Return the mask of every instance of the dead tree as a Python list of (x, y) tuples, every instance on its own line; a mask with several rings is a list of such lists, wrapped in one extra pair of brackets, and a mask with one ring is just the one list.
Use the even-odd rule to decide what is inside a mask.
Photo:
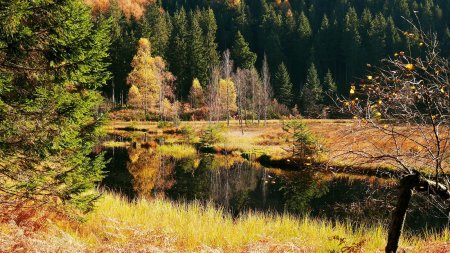
[[(230, 50), (227, 49), (223, 54), (223, 58), (221, 64), (222, 76), (225, 80), (229, 81), (231, 78), (232, 73), (233, 69), (233, 62), (231, 59), (230, 54)], [(226, 99), (227, 119), (227, 124), (229, 127), (230, 121), (230, 109), (229, 92), (230, 94), (229, 86), (227, 86), (226, 95)]]
[(268, 65), (266, 53), (264, 56), (263, 65), (261, 73), (262, 79), (262, 92), (261, 97), (262, 107), (262, 111), (264, 119), (264, 125), (266, 125), (267, 119), (267, 114), (268, 108), (270, 104), (272, 95), (272, 91), (270, 81), (270, 73)]

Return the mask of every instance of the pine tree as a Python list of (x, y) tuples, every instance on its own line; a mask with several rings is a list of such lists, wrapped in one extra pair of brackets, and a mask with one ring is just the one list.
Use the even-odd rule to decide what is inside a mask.
[(233, 59), (236, 67), (238, 68), (245, 69), (250, 69), (254, 66), (257, 57), (255, 53), (254, 53), (250, 50), (249, 45), (245, 40), (241, 33), (238, 31), (235, 38), (231, 53)]
[(312, 63), (308, 70), (307, 77), (305, 85), (302, 90), (301, 95), (301, 108), (306, 115), (311, 116), (316, 116), (320, 113), (321, 107), (323, 101), (322, 92), (322, 87), (314, 64)]
[(140, 33), (141, 37), (149, 39), (151, 43), (152, 47), (152, 53), (161, 57), (166, 58), (168, 49), (171, 30), (170, 15), (166, 12), (162, 12), (158, 4), (149, 4), (146, 9), (145, 16), (141, 20), (139, 24), (140, 28)]
[(323, 88), (324, 92), (328, 92), (335, 93), (337, 92), (337, 88), (336, 84), (333, 79), (332, 74), (329, 68), (324, 78)]
[(214, 13), (212, 9), (208, 9), (203, 12), (202, 20), (202, 24), (204, 36), (205, 58), (208, 64), (207, 72), (209, 76), (212, 70), (212, 66), (219, 66), (219, 55), (217, 50), (218, 46), (216, 41), (217, 25)]
[(186, 11), (182, 8), (175, 13), (172, 21), (173, 27), (172, 32), (170, 38), (169, 47), (170, 49), (168, 53), (169, 70), (176, 76), (176, 89), (178, 97), (185, 98), (189, 89), (191, 80), (189, 80), (189, 74), (188, 45), (188, 24)]
[(200, 26), (200, 22), (201, 14), (199, 10), (190, 13), (190, 30), (188, 44), (188, 56), (190, 70), (190, 74), (188, 77), (189, 80), (194, 80), (194, 78), (198, 78), (201, 83), (206, 83), (209, 75), (208, 70), (208, 61), (207, 61), (205, 48), (202, 30)]
[(110, 44), (109, 23), (99, 18), (95, 24), (91, 19), (91, 10), (81, 0), (61, 1), (25, 1), (3, 1), (0, 13), (0, 46), (2, 50), (0, 57), (0, 157), (2, 172), (0, 176), (0, 201), (5, 208), (19, 204), (21, 206), (39, 206), (46, 205), (57, 206), (61, 203), (76, 207), (85, 211), (91, 208), (98, 195), (92, 191), (98, 181), (102, 179), (103, 157), (91, 154), (98, 137), (102, 116), (95, 111), (103, 99), (96, 89), (105, 84), (109, 77), (105, 60), (108, 56), (107, 50)]
[(276, 75), (275, 73), (274, 81), (276, 85), (279, 89), (278, 96), (278, 100), (280, 103), (285, 105), (289, 107), (292, 107), (293, 103), (293, 85), (291, 82), (289, 74), (287, 69), (284, 63), (281, 63), (278, 68)]
[[(312, 34), (312, 29), (308, 18), (303, 11), (299, 17), (295, 40), (295, 48), (294, 52), (295, 58), (293, 66), (295, 66), (294, 77), (295, 83), (299, 83), (303, 81), (306, 75), (305, 71), (308, 66), (308, 62), (311, 58)], [(297, 86), (296, 93), (300, 92)]]
[(341, 49), (344, 54), (344, 58), (343, 60), (345, 68), (345, 83), (348, 87), (349, 80), (354, 77), (360, 67), (359, 56), (358, 56), (361, 50), (361, 38), (358, 27), (358, 17), (356, 11), (353, 7), (350, 7), (344, 19), (343, 36), (341, 47)]
[(333, 101), (333, 97), (337, 95), (337, 87), (335, 82), (333, 79), (330, 69), (329, 68), (323, 80), (324, 103), (327, 105), (331, 105)]
[(326, 14), (325, 14), (322, 19), (320, 28), (315, 39), (315, 48), (319, 49), (317, 53), (319, 59), (318, 60), (320, 64), (320, 68), (323, 69), (329, 68), (331, 65), (331, 55), (333, 51), (331, 48), (333, 43), (330, 23), (328, 18)]

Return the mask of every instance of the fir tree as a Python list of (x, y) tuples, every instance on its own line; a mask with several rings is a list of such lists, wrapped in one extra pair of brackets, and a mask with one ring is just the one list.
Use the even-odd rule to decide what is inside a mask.
[(208, 62), (206, 57), (206, 53), (204, 43), (202, 30), (200, 26), (200, 21), (201, 15), (199, 9), (193, 13), (191, 11), (190, 16), (191, 21), (190, 24), (190, 30), (188, 44), (188, 56), (190, 70), (190, 74), (188, 77), (189, 80), (194, 80), (194, 78), (198, 78), (201, 83), (206, 83), (209, 75), (208, 70)]
[(361, 42), (361, 38), (358, 27), (358, 17), (356, 11), (353, 7), (350, 7), (344, 19), (343, 36), (341, 47), (341, 49), (344, 53), (344, 58), (343, 60), (345, 69), (345, 84), (347, 85), (343, 90), (347, 90), (349, 80), (354, 77), (360, 65), (358, 56), (360, 52)]
[(291, 82), (289, 74), (287, 69), (284, 63), (281, 63), (278, 68), (277, 72), (274, 79), (276, 85), (279, 89), (278, 96), (278, 100), (280, 103), (285, 105), (289, 107), (292, 107), (293, 103), (293, 85)]
[(306, 115), (311, 116), (316, 116), (320, 113), (321, 105), (323, 100), (322, 93), (322, 88), (315, 66), (312, 62), (308, 70), (307, 77), (305, 85), (302, 90), (301, 95), (301, 108)]
[(109, 77), (105, 60), (110, 42), (109, 23), (99, 18), (97, 23), (91, 22), (91, 11), (81, 0), (61, 1), (3, 1), (0, 16), (0, 45), (2, 49), (0, 75), (0, 159), (3, 163), (0, 178), (0, 201), (2, 205), (39, 206), (45, 204), (56, 206), (60, 203), (69, 204), (83, 210), (89, 210), (99, 195), (92, 192), (98, 181), (102, 179), (102, 170), (104, 163), (102, 156), (91, 155), (98, 136), (102, 116), (95, 111), (103, 99), (96, 89), (105, 84)]
[(189, 34), (188, 29), (188, 24), (186, 12), (183, 7), (174, 14), (172, 23), (173, 27), (169, 44), (170, 49), (168, 53), (169, 69), (176, 77), (176, 89), (178, 96), (183, 98), (186, 97), (189, 89), (191, 80), (189, 80), (189, 69), (190, 71), (188, 56), (188, 38)]
[(238, 31), (235, 38), (233, 47), (231, 53), (236, 67), (243, 69), (250, 69), (255, 66), (254, 65), (257, 57), (255, 53), (254, 53), (250, 50), (249, 45), (245, 40), (241, 33)]
[(212, 69), (212, 66), (219, 66), (219, 55), (217, 49), (218, 45), (216, 41), (217, 25), (214, 13), (212, 9), (208, 9), (203, 12), (202, 21), (203, 30), (204, 36), (205, 58), (208, 64), (207, 74), (211, 73)]
[(337, 87), (335, 82), (333, 79), (330, 69), (329, 68), (323, 80), (324, 103), (327, 105), (331, 105), (333, 101), (333, 97), (337, 95)]

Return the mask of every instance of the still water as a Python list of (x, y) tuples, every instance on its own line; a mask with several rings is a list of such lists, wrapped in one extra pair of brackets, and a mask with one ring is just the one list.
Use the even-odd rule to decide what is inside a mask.
[[(154, 148), (130, 148), (106, 148), (106, 158), (110, 159), (107, 175), (101, 184), (105, 188), (125, 195), (131, 199), (139, 197), (152, 198), (164, 198), (182, 202), (196, 201), (212, 203), (237, 217), (242, 213), (251, 210), (275, 213), (289, 213), (295, 215), (307, 215), (334, 220), (344, 220), (357, 224), (388, 223), (390, 213), (396, 201), (396, 180), (372, 177), (320, 172), (311, 168), (293, 172), (266, 168), (255, 162), (251, 162), (240, 157), (205, 154), (200, 154), (190, 158), (176, 159), (169, 155), (158, 154)], [(419, 196), (415, 196), (405, 224), (407, 231), (415, 233), (428, 229), (440, 229), (447, 225), (447, 215)]]

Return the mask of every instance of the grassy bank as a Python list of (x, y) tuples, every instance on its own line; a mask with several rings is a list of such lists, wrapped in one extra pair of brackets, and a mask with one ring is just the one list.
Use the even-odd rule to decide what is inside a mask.
[[(29, 233), (11, 223), (2, 223), (0, 227), (0, 247), (7, 252), (20, 248), (25, 252), (31, 249), (43, 252), (63, 251), (68, 252), (109, 252), (113, 251), (132, 252), (264, 252), (382, 252), (385, 243), (386, 233), (381, 226), (352, 228), (350, 223), (333, 223), (309, 218), (298, 218), (287, 215), (270, 215), (259, 213), (249, 213), (235, 220), (223, 211), (210, 206), (204, 207), (196, 203), (186, 204), (178, 204), (163, 200), (140, 200), (132, 203), (116, 195), (106, 193), (98, 203), (95, 211), (88, 215), (85, 222), (76, 224), (60, 220), (54, 221), (45, 229)], [(448, 243), (450, 236), (448, 231), (439, 235), (431, 235), (426, 238), (410, 238), (402, 240), (401, 247), (409, 252), (437, 252), (450, 249)]]

